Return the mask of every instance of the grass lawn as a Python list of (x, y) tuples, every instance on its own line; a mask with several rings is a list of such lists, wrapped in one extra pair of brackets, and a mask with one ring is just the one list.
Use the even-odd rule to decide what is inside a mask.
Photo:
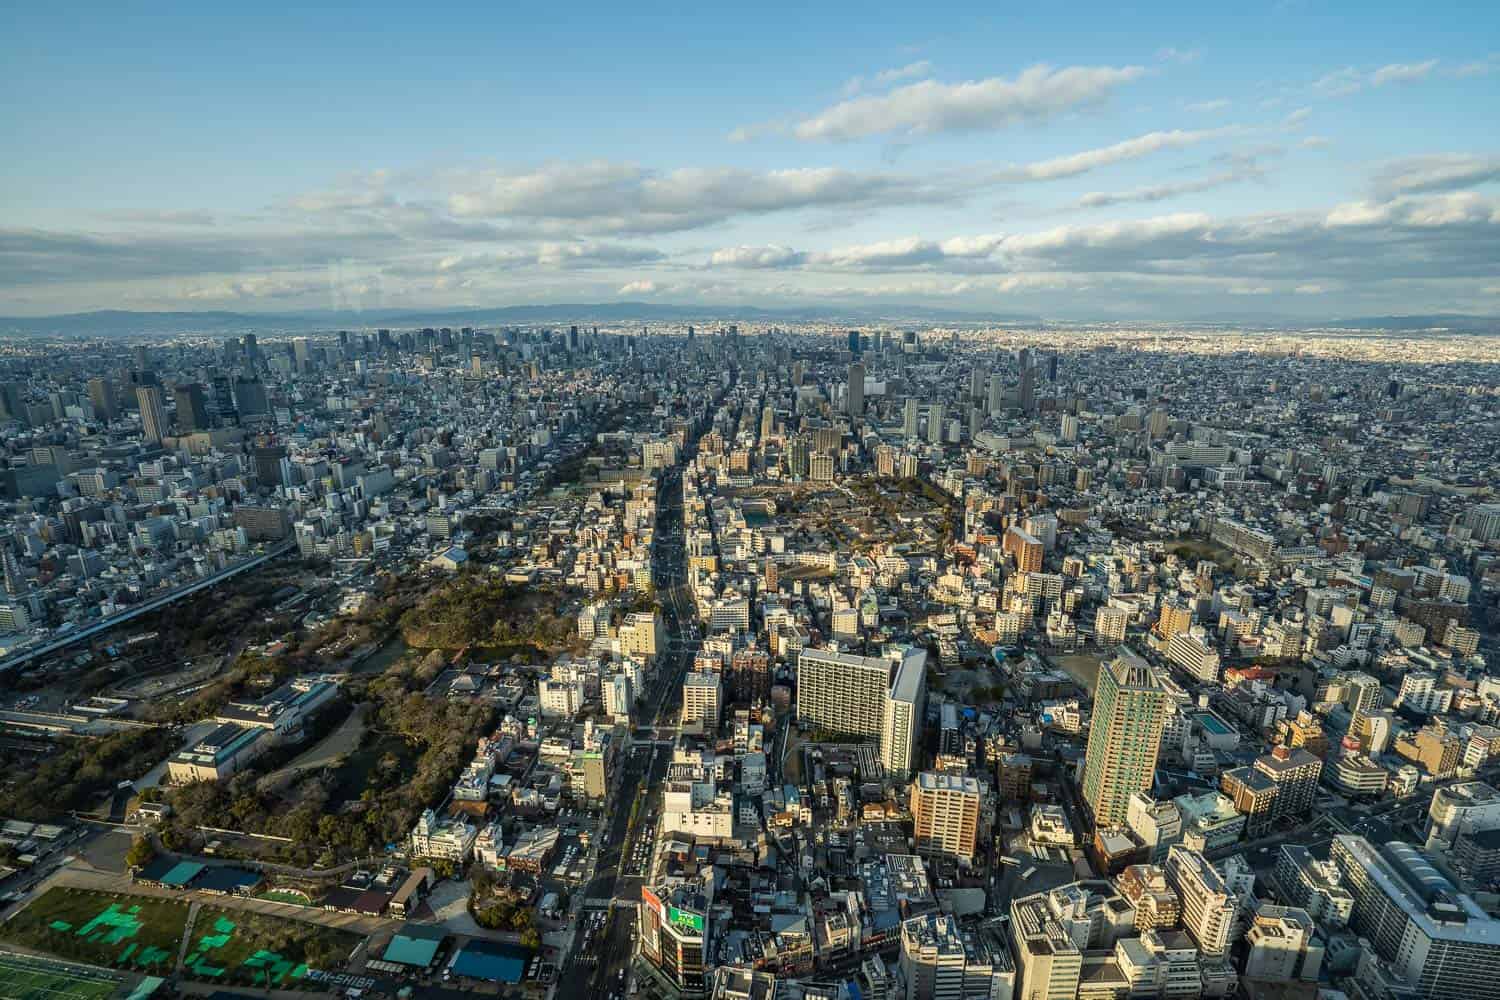
[(201, 979), (278, 987), (294, 987), (304, 978), (309, 967), (326, 970), (339, 967), (361, 939), (358, 935), (296, 920), (281, 919), (247, 911), (222, 909), (202, 906), (195, 921), (185, 965), (191, 975)]
[(0, 955), (0, 997), (34, 1000), (104, 1000), (122, 987), (119, 980), (106, 974), (79, 967), (71, 967), (32, 957), (16, 955)]
[(129, 968), (161, 974), (172, 970), (189, 908), (185, 903), (155, 897), (123, 895), (54, 886), (0, 928), (0, 937), (21, 946), (96, 965)]

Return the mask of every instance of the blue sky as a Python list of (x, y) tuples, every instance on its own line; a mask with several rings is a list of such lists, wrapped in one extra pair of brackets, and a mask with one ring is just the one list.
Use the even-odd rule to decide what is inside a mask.
[(344, 10), (258, 9), (254, 17), (160, 4), (148, 13), (33, 5), (10, 13), (0, 48), (0, 135), (0, 314), (35, 314), (98, 308), (282, 310), (633, 300), (713, 304), (906, 303), (1084, 319), (1172, 319), (1231, 313), (1323, 317), (1394, 312), (1500, 312), (1500, 12), (1485, 5), (1290, 2), (1251, 11), (1194, 3), (1124, 14), (1111, 4), (996, 10), (997, 5), (766, 4), (685, 14), (667, 5), (487, 5), (469, 10), (373, 4)]

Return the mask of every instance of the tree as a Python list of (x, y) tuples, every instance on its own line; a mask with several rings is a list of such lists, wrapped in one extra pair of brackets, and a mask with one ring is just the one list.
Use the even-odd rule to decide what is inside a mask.
[(140, 869), (149, 864), (156, 857), (156, 851), (150, 840), (143, 835), (137, 835), (133, 840), (125, 856), (126, 865), (133, 869)]

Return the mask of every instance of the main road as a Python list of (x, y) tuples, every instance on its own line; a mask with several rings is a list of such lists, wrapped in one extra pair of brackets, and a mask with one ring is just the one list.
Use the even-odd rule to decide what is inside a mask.
[(623, 757), (612, 807), (606, 810), (592, 879), (582, 888), (583, 907), (575, 909), (575, 926), (583, 923), (588, 913), (607, 908), (604, 929), (592, 935), (576, 933), (561, 969), (556, 996), (607, 999), (611, 993), (622, 993), (633, 948), (635, 909), (643, 879), (633, 860), (651, 802), (650, 792), (664, 781), (671, 756), (670, 749), (656, 741), (659, 732), (663, 741), (675, 730), (683, 678), (694, 657), (694, 644), (688, 637), (693, 618), (692, 598), (685, 583), (686, 556), (683, 533), (682, 466), (664, 472), (658, 496), (658, 512), (653, 555), (654, 583), (668, 638), (667, 650), (659, 651), (657, 668), (640, 704), (634, 745)]

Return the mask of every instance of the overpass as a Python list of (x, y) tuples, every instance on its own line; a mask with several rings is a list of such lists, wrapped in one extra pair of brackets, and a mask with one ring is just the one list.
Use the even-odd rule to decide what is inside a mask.
[(257, 567), (294, 549), (296, 545), (295, 540), (288, 540), (251, 559), (240, 562), (203, 579), (184, 585), (87, 626), (0, 660), (0, 674), (21, 667), (35, 659), (68, 647), (210, 587)]

